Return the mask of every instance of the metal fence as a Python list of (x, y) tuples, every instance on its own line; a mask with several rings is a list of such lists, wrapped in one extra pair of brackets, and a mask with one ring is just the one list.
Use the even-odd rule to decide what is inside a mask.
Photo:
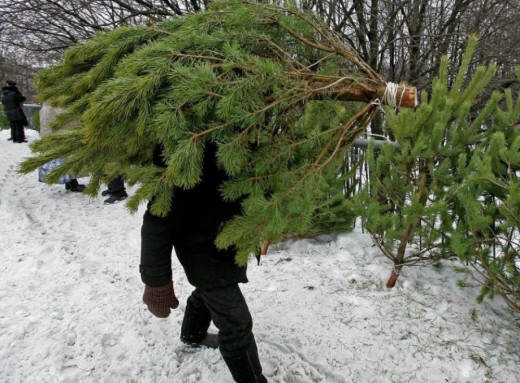
[(28, 125), (27, 128), (35, 130), (39, 130), (39, 127), (35, 126), (33, 117), (35, 113), (38, 113), (41, 107), (41, 105), (37, 104), (24, 104), (23, 107), (24, 112), (26, 115), (29, 123), (29, 127)]

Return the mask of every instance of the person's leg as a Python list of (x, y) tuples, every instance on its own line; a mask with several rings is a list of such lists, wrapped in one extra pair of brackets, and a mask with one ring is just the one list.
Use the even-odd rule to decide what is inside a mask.
[(23, 126), (21, 121), (12, 121), (11, 124), (11, 126), (13, 134), (13, 142), (16, 143), (21, 143), (23, 142), (23, 138), (22, 133)]
[(108, 185), (108, 189), (110, 196), (109, 198), (105, 200), (105, 204), (110, 204), (126, 199), (128, 195), (125, 188), (123, 176), (118, 176), (110, 181)]
[(23, 121), (18, 121), (17, 124), (17, 133), (18, 141), (16, 142), (20, 143), (27, 142), (25, 138), (25, 134), (24, 130)]
[(123, 176), (117, 176), (109, 182), (108, 186), (108, 190), (109, 188), (111, 194), (115, 194), (123, 192), (126, 190), (125, 188)]
[(76, 178), (74, 178), (65, 184), (65, 189), (74, 192), (83, 192), (86, 187), (82, 184), (79, 184)]
[(220, 351), (235, 381), (239, 383), (268, 382), (262, 373), (262, 368), (259, 359), (255, 340), (252, 331), (252, 319), (246, 302), (237, 283), (229, 286), (219, 288), (199, 290), (200, 296), (211, 313), (211, 317), (214, 323), (219, 330), (218, 339)]
[(207, 331), (210, 325), (211, 319), (211, 314), (209, 310), (206, 306), (200, 294), (198, 289), (195, 289), (187, 300), (185, 312), (181, 329), (181, 342), (197, 346), (207, 335)]
[(244, 350), (233, 354), (225, 355), (223, 353), (223, 358), (235, 381), (239, 383), (267, 383), (267, 380), (262, 373), (262, 368), (260, 363), (255, 339), (253, 338), (248, 347)]
[(20, 133), (20, 138), (22, 141), (23, 142), (27, 142), (25, 134), (25, 126), (28, 126), (28, 122), (26, 117), (24, 115), (25, 120), (21, 121), (20, 120), (20, 125), (19, 129), (20, 129), (19, 135)]

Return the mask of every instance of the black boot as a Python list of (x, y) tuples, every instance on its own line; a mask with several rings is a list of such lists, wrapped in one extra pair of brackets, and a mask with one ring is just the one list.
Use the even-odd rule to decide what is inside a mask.
[(66, 190), (70, 190), (72, 192), (83, 192), (86, 187), (83, 185), (78, 183), (77, 179), (73, 179), (68, 182), (65, 185)]
[(105, 200), (104, 199), (104, 204), (113, 204), (117, 202), (121, 201), (127, 198), (129, 196), (128, 195), (125, 190), (120, 192), (115, 193), (111, 193), (109, 198)]
[(103, 196), (111, 196), (106, 201), (105, 199), (105, 204), (112, 204), (119, 201), (126, 199), (128, 196), (125, 190), (124, 180), (123, 176), (117, 176), (109, 182), (106, 189), (100, 194)]
[(267, 379), (262, 375), (262, 368), (259, 359), (258, 352), (255, 340), (253, 339), (247, 349), (240, 353), (230, 356), (223, 355), (224, 360), (236, 383), (267, 383)]
[(181, 337), (181, 342), (195, 348), (202, 347), (202, 346), (214, 349), (217, 349), (219, 345), (218, 342), (218, 335), (216, 334), (211, 333), (207, 333), (205, 337), (201, 340), (196, 342), (189, 341), (186, 337)]

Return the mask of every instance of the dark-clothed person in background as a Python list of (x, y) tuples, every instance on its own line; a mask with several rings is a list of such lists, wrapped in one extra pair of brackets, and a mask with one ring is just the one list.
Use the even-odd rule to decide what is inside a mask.
[(23, 103), (26, 99), (17, 87), (15, 81), (8, 80), (2, 90), (2, 103), (4, 106), (4, 112), (11, 125), (11, 138), (14, 143), (20, 143), (27, 142), (25, 138), (24, 125), (29, 124), (23, 110)]

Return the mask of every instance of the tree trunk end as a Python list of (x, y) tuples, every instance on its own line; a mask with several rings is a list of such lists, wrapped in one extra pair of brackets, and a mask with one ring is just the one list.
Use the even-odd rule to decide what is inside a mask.
[[(314, 75), (314, 78), (307, 79), (310, 88), (315, 90), (312, 95), (312, 99), (319, 100), (335, 100), (348, 101), (371, 102), (377, 99), (382, 103), (394, 107), (415, 108), (418, 104), (417, 87), (395, 84), (388, 90), (390, 83), (381, 82), (377, 83), (367, 81), (366, 83), (358, 83), (353, 80), (346, 80), (341, 85), (331, 86), (330, 79), (324, 79)], [(324, 89), (330, 91), (325, 94)]]
[(417, 92), (417, 87), (407, 87), (400, 84), (397, 89), (396, 96), (396, 105), (399, 107), (414, 108), (418, 105)]
[(269, 240), (265, 240), (264, 245), (261, 251), (261, 255), (266, 255), (270, 244), (270, 241)]
[(394, 287), (396, 283), (400, 273), (398, 272), (401, 270), (396, 270), (396, 268), (394, 267), (388, 280), (386, 286), (388, 288), (392, 288)]

